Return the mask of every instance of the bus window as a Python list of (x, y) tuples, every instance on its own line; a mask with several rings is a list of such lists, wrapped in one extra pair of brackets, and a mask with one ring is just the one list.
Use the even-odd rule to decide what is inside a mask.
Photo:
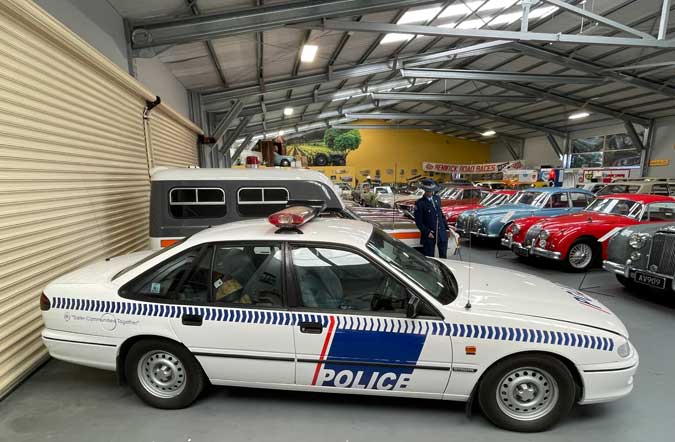
[(171, 215), (175, 218), (185, 219), (186, 218), (220, 218), (226, 215), (226, 207), (224, 191), (219, 188), (172, 188), (169, 194), (169, 204)]

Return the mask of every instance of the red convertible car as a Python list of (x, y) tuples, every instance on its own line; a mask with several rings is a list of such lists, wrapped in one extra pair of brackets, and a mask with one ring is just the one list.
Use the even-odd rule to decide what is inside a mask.
[(518, 191), (510, 189), (503, 189), (490, 191), (479, 201), (475, 203), (471, 203), (445, 206), (441, 209), (449, 225), (455, 225), (458, 216), (465, 211), (479, 209), (485, 207), (494, 207), (506, 203)]
[(554, 216), (549, 218), (535, 217), (519, 219), (507, 228), (501, 241), (502, 245), (508, 247), (516, 254), (523, 257), (541, 257), (561, 261), (569, 271), (583, 271), (600, 262), (600, 258), (606, 256), (607, 240), (621, 228), (636, 224), (659, 222), (675, 222), (675, 199), (668, 196), (641, 194), (612, 194), (598, 197), (582, 211), (574, 214)]
[[(477, 204), (484, 196), (487, 192), (484, 190), (474, 186), (452, 185), (441, 190), (438, 194), (441, 200), (441, 206), (446, 207), (470, 204)], [(411, 200), (395, 204), (396, 208), (411, 213), (415, 212), (414, 211), (416, 200)]]

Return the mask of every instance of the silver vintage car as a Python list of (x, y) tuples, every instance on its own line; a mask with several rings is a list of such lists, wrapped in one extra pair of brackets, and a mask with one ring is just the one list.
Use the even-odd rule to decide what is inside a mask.
[(618, 281), (629, 289), (634, 290), (644, 289), (648, 287), (669, 292), (675, 290), (674, 282), (675, 270), (675, 224), (642, 224), (624, 228), (610, 239), (607, 248), (607, 259), (602, 263), (605, 269), (616, 274)]

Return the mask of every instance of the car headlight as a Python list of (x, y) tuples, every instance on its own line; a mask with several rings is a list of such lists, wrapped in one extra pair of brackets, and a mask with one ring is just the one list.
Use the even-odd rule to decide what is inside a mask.
[(645, 245), (647, 240), (650, 236), (648, 234), (644, 234), (635, 233), (631, 234), (628, 241), (630, 246), (636, 249), (640, 249), (641, 248)]
[(632, 352), (631, 347), (629, 342), (628, 341), (623, 344), (617, 347), (617, 354), (622, 358), (626, 358), (630, 356)]
[(550, 236), (550, 233), (546, 230), (542, 230), (539, 234), (539, 238), (543, 240), (547, 240)]
[(631, 260), (634, 262), (639, 261), (642, 256), (640, 252), (636, 251), (633, 251), (630, 256)]
[(545, 248), (547, 244), (547, 241), (544, 239), (540, 239), (539, 243), (539, 247), (541, 248)]
[(517, 235), (520, 231), (520, 229), (519, 225), (514, 223), (511, 228), (511, 233), (512, 231), (513, 235)]

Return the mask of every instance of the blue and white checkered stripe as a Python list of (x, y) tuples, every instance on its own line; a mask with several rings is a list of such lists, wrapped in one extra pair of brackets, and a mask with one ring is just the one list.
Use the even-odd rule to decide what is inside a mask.
[[(515, 342), (524, 342), (574, 347), (607, 351), (614, 351), (614, 339), (604, 337), (582, 334), (535, 329), (455, 323), (451, 324), (439, 321), (413, 320), (398, 318), (376, 317), (367, 317), (355, 315), (334, 315), (336, 320), (336, 329), (341, 330), (360, 330), (412, 334), (418, 334)], [(266, 310), (251, 310), (240, 308), (211, 307), (95, 300), (55, 297), (52, 304), (53, 308), (60, 309), (158, 317), (178, 318), (185, 314), (199, 314), (207, 321), (217, 321), (288, 326), (294, 326), (302, 322), (319, 322), (328, 327), (330, 315)]]

